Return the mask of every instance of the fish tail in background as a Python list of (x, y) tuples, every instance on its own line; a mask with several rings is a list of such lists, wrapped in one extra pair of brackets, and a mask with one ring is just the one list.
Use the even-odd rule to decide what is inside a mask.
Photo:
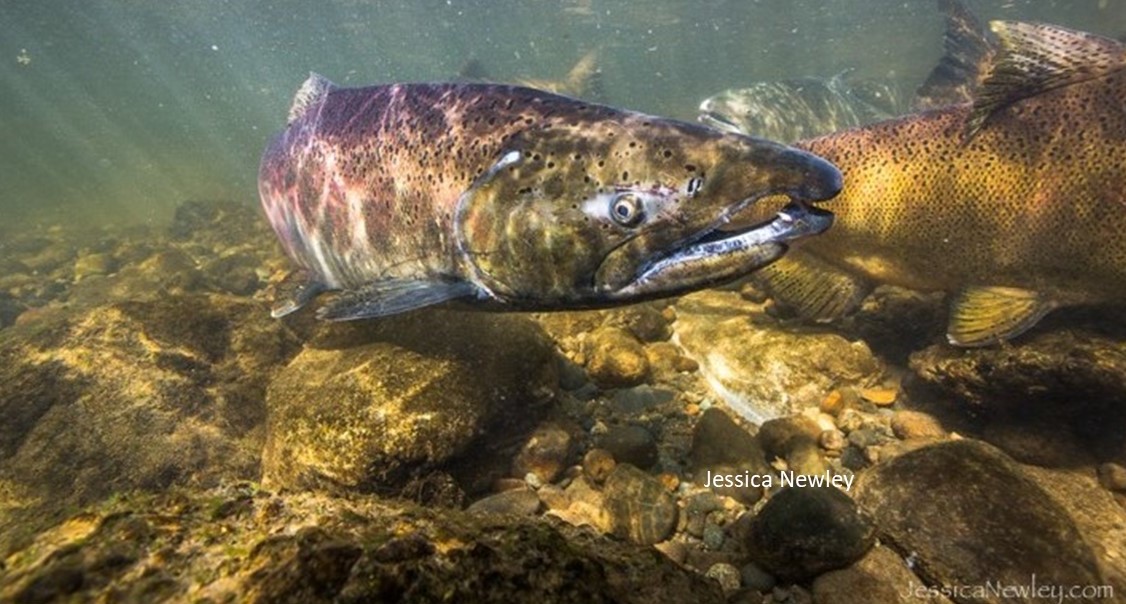
[(914, 110), (924, 110), (971, 101), (987, 75), (997, 49), (996, 42), (992, 40), (988, 31), (960, 0), (938, 0), (939, 9), (946, 15), (946, 27), (944, 37), (944, 56), (917, 90), (914, 105)]

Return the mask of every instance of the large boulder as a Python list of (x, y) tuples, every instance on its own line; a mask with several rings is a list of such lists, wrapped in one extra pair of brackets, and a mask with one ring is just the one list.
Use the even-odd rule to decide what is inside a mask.
[(427, 310), (365, 323), (321, 326), (312, 340), (271, 382), (268, 392), (268, 436), (263, 458), (265, 483), (276, 487), (369, 490), (399, 487), (420, 472), (433, 469), (473, 447), (486, 447), (498, 439), (489, 432), (507, 423), (525, 423), (552, 397), (556, 384), (553, 346), (538, 326), (523, 316)]
[[(859, 504), (877, 518), (882, 541), (902, 553), (914, 556), (916, 573), (930, 586), (956, 587), (992, 584), (1027, 585), (1034, 574), (1041, 585), (1102, 585), (1105, 581), (1095, 553), (1069, 512), (1034, 481), (1019, 464), (995, 448), (979, 441), (957, 440), (922, 447), (877, 465), (861, 475), (857, 487)], [(987, 593), (981, 601), (999, 602), (1008, 601)]]
[(83, 512), (46, 531), (7, 560), (8, 566), (0, 576), (0, 600), (18, 602), (74, 601), (349, 602), (618, 602), (629, 603), (684, 602), (723, 603), (719, 587), (692, 571), (684, 570), (651, 548), (606, 538), (561, 523), (554, 525), (535, 519), (481, 515), (364, 497), (344, 498), (311, 493), (280, 495), (237, 486), (201, 492), (174, 491), (164, 494), (126, 497)]
[(705, 291), (682, 297), (676, 306), (675, 339), (691, 358), (698, 362), (701, 374), (706, 378), (715, 396), (749, 421), (759, 423), (777, 417), (799, 413), (805, 408), (816, 407), (828, 392), (844, 386), (870, 386), (880, 379), (883, 367), (862, 341), (849, 341), (839, 335), (823, 331), (782, 327), (769, 317), (764, 316), (759, 306), (745, 300), (735, 291)]

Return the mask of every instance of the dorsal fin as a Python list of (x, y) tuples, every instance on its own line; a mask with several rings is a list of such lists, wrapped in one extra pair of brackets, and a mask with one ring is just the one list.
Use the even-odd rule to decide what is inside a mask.
[(1072, 30), (1053, 25), (1016, 22), (994, 21), (989, 25), (1000, 41), (1000, 49), (992, 69), (975, 98), (972, 112), (967, 121), (965, 134), (967, 140), (977, 133), (996, 112), (1018, 101), (1057, 88), (1103, 76), (1126, 67), (1126, 47), (1111, 39), (1089, 33)]
[(322, 76), (311, 72), (309, 76), (301, 86), (295, 95), (289, 111), (287, 123), (292, 123), (301, 117), (314, 105), (324, 98), (332, 90), (337, 86)]
[(939, 10), (945, 14), (944, 56), (916, 92), (915, 109), (922, 110), (970, 101), (983, 80), (996, 51), (995, 45), (984, 26), (960, 0), (938, 0)]

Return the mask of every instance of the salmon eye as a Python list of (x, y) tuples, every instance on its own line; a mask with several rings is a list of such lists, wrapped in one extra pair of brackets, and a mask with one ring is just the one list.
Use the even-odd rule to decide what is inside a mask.
[(611, 202), (610, 215), (614, 221), (623, 226), (632, 227), (640, 223), (644, 216), (644, 209), (640, 198), (636, 195), (632, 193), (622, 193), (615, 196)]

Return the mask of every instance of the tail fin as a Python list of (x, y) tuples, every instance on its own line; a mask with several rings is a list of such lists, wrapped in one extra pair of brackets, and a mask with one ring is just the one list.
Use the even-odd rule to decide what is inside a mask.
[(944, 37), (945, 55), (916, 92), (915, 109), (921, 110), (970, 101), (986, 76), (997, 50), (997, 45), (984, 26), (960, 0), (938, 0), (939, 9), (946, 15), (946, 29)]

